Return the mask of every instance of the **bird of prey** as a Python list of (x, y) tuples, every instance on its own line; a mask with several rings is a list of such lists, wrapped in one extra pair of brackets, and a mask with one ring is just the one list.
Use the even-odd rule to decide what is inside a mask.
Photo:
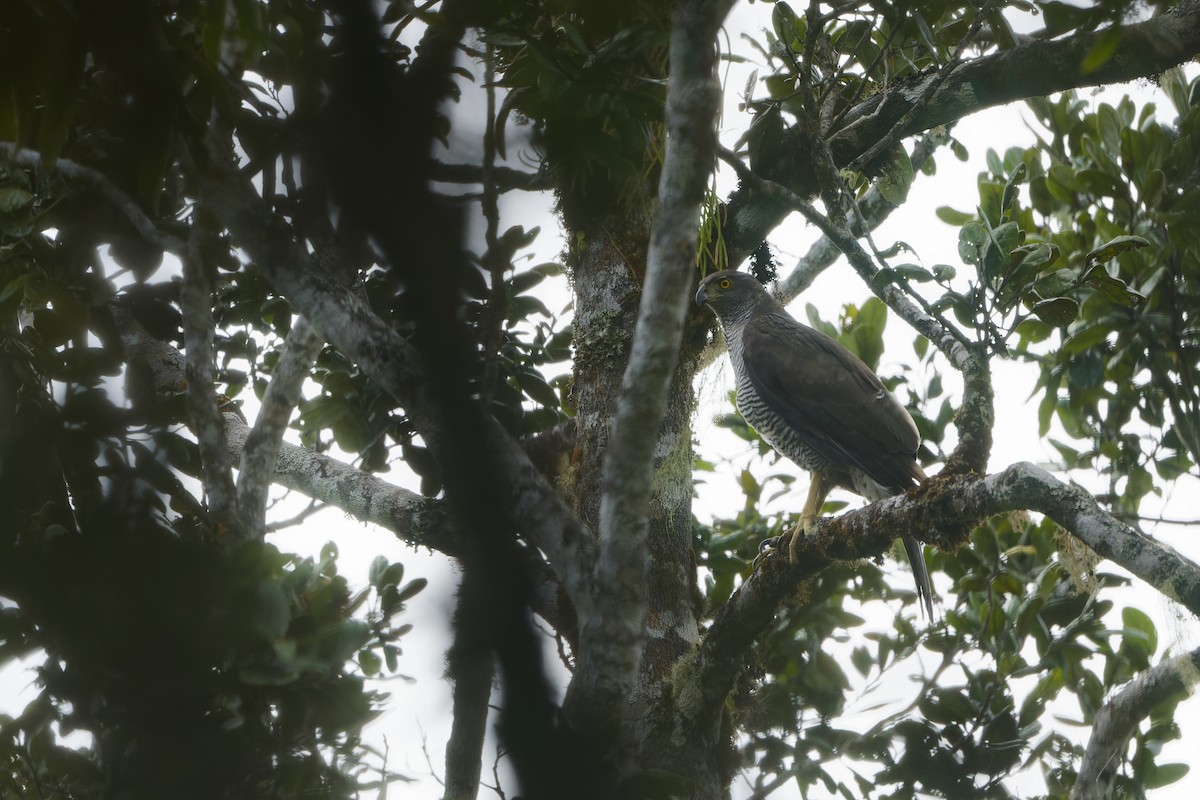
[[(834, 339), (795, 320), (751, 275), (731, 270), (713, 272), (701, 282), (695, 298), (697, 305), (709, 305), (721, 323), (736, 381), (738, 408), (745, 420), (775, 449), (813, 475), (800, 520), (791, 533), (790, 555), (794, 555), (801, 531), (808, 531), (819, 517), (826, 495), (834, 486), (849, 489), (873, 502), (904, 491), (927, 478), (915, 458), (921, 438), (910, 415), (865, 363)], [(905, 535), (903, 543), (913, 569), (919, 599), (932, 617), (932, 593), (920, 543)]]

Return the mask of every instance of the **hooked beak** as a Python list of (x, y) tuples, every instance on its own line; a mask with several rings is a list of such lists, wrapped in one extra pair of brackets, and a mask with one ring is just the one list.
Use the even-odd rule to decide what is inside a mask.
[(705, 305), (708, 300), (708, 296), (704, 288), (700, 287), (697, 292), (694, 299), (696, 305), (701, 306)]

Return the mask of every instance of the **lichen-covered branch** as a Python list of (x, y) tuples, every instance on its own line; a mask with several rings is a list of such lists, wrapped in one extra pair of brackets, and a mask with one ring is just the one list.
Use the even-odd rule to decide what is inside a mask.
[[(822, 235), (797, 262), (788, 275), (779, 281), (779, 300), (786, 305), (805, 291), (820, 274), (835, 263), (843, 254), (842, 249), (828, 236)], [(887, 200), (876, 184), (865, 195), (857, 204), (867, 226), (871, 231), (883, 223), (898, 206)], [(927, 134), (916, 144), (910, 157), (914, 173), (918, 173), (931, 158), (935, 150), (948, 139), (946, 135)]]
[(911, 535), (950, 551), (962, 545), (976, 526), (992, 515), (1025, 509), (1045, 514), (1102, 556), (1120, 565), (1196, 615), (1200, 615), (1200, 567), (1170, 548), (1113, 519), (1084, 489), (1064, 483), (1034, 464), (1018, 463), (992, 475), (937, 476), (908, 492), (835, 517), (821, 520), (815, 531), (801, 540), (794, 565), (785, 558), (770, 558), (740, 587), (717, 614), (692, 663), (678, 673), (686, 678), (676, 690), (687, 700), (680, 708), (693, 714), (696, 724), (713, 725), (747, 649), (772, 622), (779, 608), (793, 594), (796, 584), (834, 562), (871, 558), (888, 551), (896, 537)]
[[(297, 445), (281, 443), (272, 474), (273, 482), (340, 509), (359, 520), (376, 524), (394, 532), (402, 540), (456, 556), (458, 532), (442, 501), (423, 497), (338, 460)], [(148, 397), (135, 398), (135, 402), (155, 402), (151, 397), (164, 400), (183, 391), (186, 366), (184, 355), (169, 344), (151, 336), (119, 301), (110, 306), (130, 369), (148, 377)], [(251, 428), (236, 414), (224, 413), (227, 456), (236, 463), (241, 461)]]
[(323, 343), (321, 338), (304, 317), (297, 317), (293, 322), (261, 401), (260, 410), (243, 448), (237, 484), (238, 502), (244, 519), (254, 532), (260, 535), (264, 527), (267, 496), (283, 436), (293, 411), (300, 399), (302, 386)]
[(252, 535), (239, 511), (231, 464), (225, 445), (224, 424), (216, 396), (215, 324), (212, 312), (211, 280), (201, 254), (200, 238), (206, 235), (199, 226), (191, 231), (183, 261), (183, 281), (180, 294), (180, 301), (186, 357), (186, 391), (189, 411), (199, 446), (203, 484), (211, 510), (217, 519), (228, 529), (227, 534), (235, 542)]
[(700, 214), (709, 176), (715, 166), (720, 92), (716, 79), (716, 33), (731, 4), (730, 0), (689, 0), (678, 5), (670, 41), (669, 81), (666, 108), (667, 145), (659, 188), (657, 215), (651, 236), (637, 324), (604, 464), (600, 517), (600, 551), (594, 580), (596, 612), (583, 627), (579, 679), (588, 692), (590, 709), (609, 718), (636, 679), (646, 613), (647, 519), (655, 461), (655, 446), (667, 403), (667, 394), (678, 362), (685, 317), (694, 280)]
[(1096, 800), (1111, 796), (1112, 783), (1118, 768), (1124, 761), (1126, 747), (1138, 724), (1163, 702), (1191, 695), (1200, 676), (1200, 648), (1160, 663), (1132, 680), (1104, 704), (1096, 715), (1087, 747), (1078, 771), (1078, 776), (1070, 795), (1071, 800)]
[(1117, 31), (1120, 41), (1111, 58), (1092, 69), (1086, 60), (1109, 31), (1087, 31), (1057, 39), (1033, 41), (960, 64), (923, 105), (920, 100), (927, 84), (937, 80), (936, 73), (899, 85), (893, 90), (867, 99), (847, 116), (847, 126), (830, 140), (835, 153), (840, 150), (862, 152), (910, 109), (920, 104), (918, 112), (909, 121), (902, 136), (954, 121), (982, 109), (1033, 96), (1045, 96), (1069, 89), (1126, 82), (1153, 76), (1189, 60), (1200, 53), (1200, 0), (1181, 0), (1170, 11), (1140, 23), (1124, 25)]

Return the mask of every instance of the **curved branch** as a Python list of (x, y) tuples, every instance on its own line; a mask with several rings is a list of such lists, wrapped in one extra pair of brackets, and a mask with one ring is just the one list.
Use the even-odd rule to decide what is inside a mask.
[[(271, 475), (272, 482), (339, 509), (358, 520), (378, 525), (410, 544), (428, 548), (453, 558), (461, 556), (463, 535), (458, 522), (443, 500), (424, 497), (338, 460), (297, 445), (281, 441)], [(149, 334), (120, 301), (109, 305), (127, 361), (134, 370), (149, 375), (149, 396), (160, 399), (177, 395), (185, 385), (186, 360), (180, 351)], [(568, 600), (564, 600), (557, 575), (534, 548), (524, 548), (523, 565), (533, 587), (532, 607), (574, 648), (578, 634), (575, 612)], [(224, 413), (224, 425), (229, 459), (241, 463), (251, 428), (238, 414)], [(560, 438), (569, 438), (569, 426), (550, 435), (551, 442), (532, 442), (537, 460), (553, 460), (551, 456), (536, 453), (538, 446), (556, 453)]]
[(215, 326), (212, 310), (212, 293), (210, 276), (202, 255), (200, 239), (207, 234), (197, 225), (191, 229), (183, 259), (183, 279), (180, 295), (186, 358), (186, 398), (199, 446), (203, 486), (215, 517), (229, 529), (229, 542), (238, 542), (254, 535), (261, 535), (261, 528), (250, 529), (240, 513), (232, 473), (232, 465), (225, 447), (224, 424), (216, 395)]
[(1079, 768), (1078, 777), (1070, 795), (1071, 800), (1086, 800), (1109, 797), (1117, 766), (1121, 764), (1126, 747), (1137, 726), (1157, 705), (1175, 698), (1191, 695), (1200, 676), (1200, 648), (1160, 663), (1131, 681), (1117, 693), (1097, 712), (1088, 745)]
[(1113, 51), (1113, 56), (1094, 70), (1086, 70), (1087, 57), (1103, 42), (1110, 30), (1084, 32), (1059, 39), (1032, 42), (963, 63), (939, 85), (927, 102), (920, 103), (926, 86), (939, 80), (936, 72), (869, 98), (847, 116), (848, 124), (830, 140), (841, 162), (845, 152), (861, 153), (883, 135), (894, 122), (920, 105), (901, 133), (902, 137), (959, 119), (983, 109), (1034, 96), (1043, 96), (1074, 88), (1126, 82), (1158, 74), (1193, 58), (1200, 52), (1200, 0), (1182, 0), (1169, 12), (1140, 23), (1124, 25), (1119, 29), (1120, 44)]
[(835, 562), (876, 557), (889, 549), (895, 538), (910, 535), (950, 551), (962, 545), (976, 526), (994, 514), (1025, 509), (1045, 514), (1098, 553), (1126, 569), (1200, 616), (1200, 566), (1170, 548), (1113, 519), (1081, 487), (1065, 484), (1034, 464), (1018, 463), (989, 476), (966, 475), (936, 476), (908, 492), (820, 522), (813, 533), (801, 539), (794, 563), (776, 558), (769, 559), (745, 581), (716, 615), (706, 637), (692, 656), (693, 663), (676, 672), (689, 678), (689, 684), (678, 689), (693, 698), (685, 707), (696, 711), (695, 725), (713, 724), (751, 643), (771, 625), (780, 606), (791, 596), (797, 584)]
[(268, 490), (276, 465), (283, 436), (292, 413), (300, 398), (302, 385), (324, 342), (304, 317), (297, 317), (293, 322), (261, 402), (261, 406), (253, 427), (246, 438), (241, 457), (237, 486), (239, 505), (244, 519), (250, 524), (253, 531), (263, 531)]
[(39, 152), (21, 148), (10, 142), (0, 141), (0, 155), (18, 166), (34, 169), (50, 169), (65, 178), (76, 181), (97, 190), (102, 197), (127, 219), (144, 241), (171, 253), (182, 256), (187, 249), (183, 240), (159, 228), (133, 199), (101, 172), (65, 158), (57, 158), (50, 164), (46, 163)]

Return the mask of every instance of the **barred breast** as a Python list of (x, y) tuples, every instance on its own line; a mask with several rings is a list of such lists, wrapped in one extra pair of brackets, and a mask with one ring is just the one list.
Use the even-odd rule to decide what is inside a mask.
[(761, 401), (760, 395), (754, 391), (749, 377), (743, 366), (740, 336), (740, 329), (735, 329), (732, 336), (727, 330), (727, 345), (736, 380), (736, 394), (738, 410), (746, 421), (767, 443), (802, 468), (810, 471), (822, 469), (828, 466), (826, 460), (812, 448), (777, 414)]

